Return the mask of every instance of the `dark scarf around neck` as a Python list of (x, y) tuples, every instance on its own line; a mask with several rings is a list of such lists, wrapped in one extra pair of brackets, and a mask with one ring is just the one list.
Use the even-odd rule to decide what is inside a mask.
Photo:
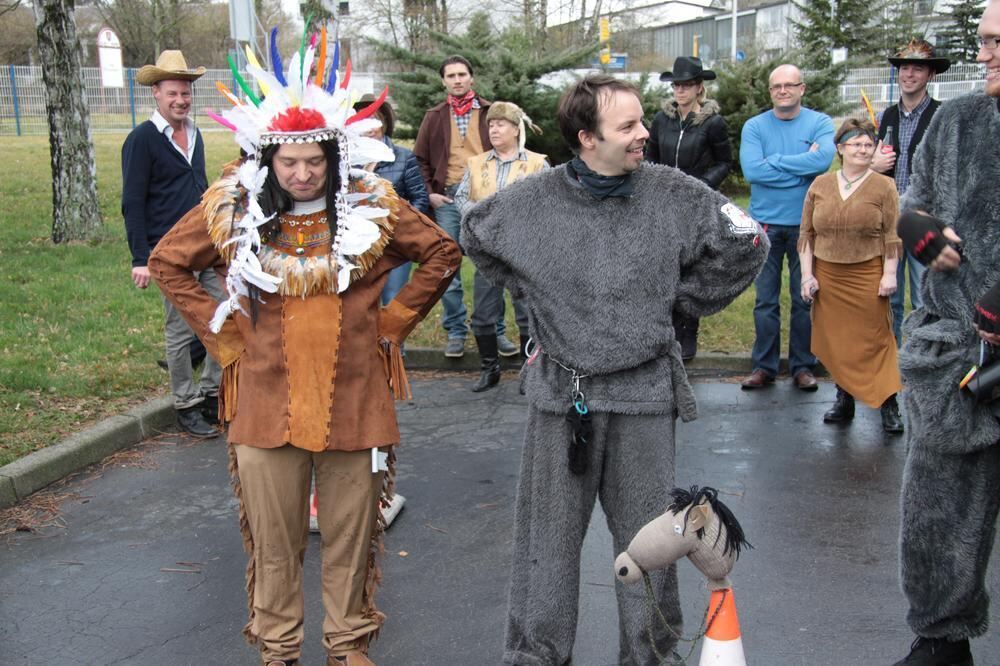
[(634, 187), (632, 173), (616, 176), (604, 176), (591, 170), (581, 158), (575, 156), (566, 166), (569, 175), (580, 183), (591, 195), (600, 200), (611, 197), (629, 198), (632, 194)]

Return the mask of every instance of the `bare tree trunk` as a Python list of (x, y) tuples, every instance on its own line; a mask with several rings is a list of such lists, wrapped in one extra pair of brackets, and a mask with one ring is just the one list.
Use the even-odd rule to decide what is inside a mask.
[(53, 221), (52, 238), (54, 243), (88, 238), (101, 227), (101, 215), (97, 197), (95, 157), (90, 132), (88, 107), (82, 73), (82, 54), (74, 20), (74, 0), (35, 0), (35, 8), (38, 48), (42, 67), (50, 132), (50, 145), (53, 185)]

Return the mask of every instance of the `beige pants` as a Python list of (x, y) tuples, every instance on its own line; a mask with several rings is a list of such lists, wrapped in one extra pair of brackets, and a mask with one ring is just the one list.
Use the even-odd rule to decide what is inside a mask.
[(365, 612), (363, 596), (369, 572), (369, 556), (384, 474), (371, 472), (371, 450), (350, 452), (330, 451), (314, 453), (287, 445), (274, 450), (234, 444), (243, 499), (252, 538), (255, 563), (253, 575), (251, 634), (260, 641), (264, 661), (298, 659), (304, 635), (302, 565), (307, 544), (310, 483), (315, 470), (322, 561), (322, 595), (325, 611), (323, 644), (328, 654), (337, 655), (367, 647), (369, 635), (379, 627), (378, 619)]

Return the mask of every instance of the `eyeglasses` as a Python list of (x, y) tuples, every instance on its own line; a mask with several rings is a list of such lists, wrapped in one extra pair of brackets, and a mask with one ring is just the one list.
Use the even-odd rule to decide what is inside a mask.
[(980, 49), (990, 50), (991, 51), (1000, 48), (1000, 36), (991, 36), (987, 37), (978, 37), (977, 42)]
[(771, 85), (768, 89), (772, 92), (782, 91), (786, 90), (791, 91), (795, 89), (804, 85), (804, 83), (800, 82), (798, 83), (787, 83)]
[(858, 150), (872, 150), (875, 148), (875, 144), (870, 142), (847, 142), (842, 144), (843, 146)]

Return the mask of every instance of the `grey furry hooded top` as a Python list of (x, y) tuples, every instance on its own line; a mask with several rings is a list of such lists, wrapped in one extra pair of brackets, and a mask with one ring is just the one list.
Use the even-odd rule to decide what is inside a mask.
[(935, 114), (915, 154), (913, 173), (900, 207), (925, 210), (952, 226), (963, 242), (963, 259), (957, 272), (926, 271), (920, 290), (924, 306), (910, 314), (903, 329), (907, 337), (899, 359), (905, 388), (907, 435), (913, 445), (930, 447), (944, 453), (965, 453), (992, 445), (1000, 439), (1000, 426), (989, 405), (977, 403), (969, 393), (958, 389), (959, 382), (979, 357), (979, 339), (973, 327), (974, 303), (1000, 279), (1000, 163), (995, 152), (1000, 144), (1000, 117), (996, 99), (979, 93), (945, 102)]
[(461, 236), (464, 249), (489, 282), (507, 288), (528, 307), (532, 338), (542, 351), (522, 372), (525, 389), (534, 406), (547, 411), (565, 412), (572, 396), (571, 375), (560, 364), (587, 376), (580, 385), (592, 410), (627, 414), (679, 414), (685, 421), (696, 417), (696, 408), (671, 325), (673, 309), (698, 318), (720, 311), (752, 282), (766, 258), (769, 243), (757, 224), (705, 184), (670, 167), (645, 164), (633, 174), (635, 191), (630, 198), (610, 197), (598, 201), (560, 166), (519, 181), (475, 206), (463, 220)]

